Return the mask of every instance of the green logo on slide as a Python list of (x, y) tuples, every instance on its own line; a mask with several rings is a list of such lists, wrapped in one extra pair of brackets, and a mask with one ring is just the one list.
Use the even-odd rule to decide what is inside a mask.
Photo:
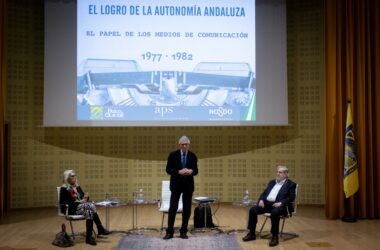
[(102, 120), (103, 118), (103, 106), (90, 106), (90, 119), (93, 120)]
[(250, 103), (245, 112), (243, 119), (247, 121), (255, 121), (256, 119), (256, 106), (255, 91), (254, 91), (251, 102)]

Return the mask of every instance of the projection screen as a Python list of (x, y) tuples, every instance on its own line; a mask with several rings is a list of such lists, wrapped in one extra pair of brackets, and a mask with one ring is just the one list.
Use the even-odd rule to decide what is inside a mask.
[(286, 6), (284, 0), (265, 0), (173, 1), (119, 1), (83, 0), (79, 1), (45, 0), (45, 68), (44, 97), (44, 126), (199, 126), (288, 125), (286, 49)]

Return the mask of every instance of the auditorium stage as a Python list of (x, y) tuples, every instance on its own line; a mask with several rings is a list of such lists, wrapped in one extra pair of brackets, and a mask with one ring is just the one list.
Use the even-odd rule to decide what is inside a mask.
[[(275, 249), (373, 249), (377, 249), (377, 245), (380, 238), (380, 220), (360, 220), (355, 223), (345, 223), (339, 220), (331, 220), (325, 219), (323, 206), (305, 206), (299, 205), (297, 214), (286, 222), (284, 231), (298, 233), (299, 237), (281, 242)], [(11, 210), (0, 224), (0, 250), (11, 249), (60, 249), (50, 244), (60, 230), (61, 224), (65, 222), (69, 231), (69, 224), (62, 218), (57, 216), (57, 208), (38, 208)], [(105, 238), (98, 239), (98, 246), (85, 245), (83, 236), (75, 239), (75, 249), (115, 249), (124, 235), (123, 231), (127, 231), (132, 228), (132, 205), (109, 208), (109, 225), (111, 231), (118, 231)], [(214, 223), (225, 232), (235, 229), (243, 229), (247, 223), (247, 209), (229, 204), (213, 205), (213, 212), (217, 212), (213, 216)], [(144, 205), (139, 207), (138, 222), (138, 227), (160, 228), (162, 215), (158, 210), (157, 205)], [(242, 249), (274, 249), (268, 247), (268, 239), (260, 239), (250, 242), (242, 242), (241, 238), (245, 235), (242, 231), (235, 235)], [(85, 222), (75, 222), (75, 230), (85, 232)], [(99, 208), (99, 213), (104, 225), (106, 217), (104, 208)], [(160, 232), (153, 231), (146, 234), (161, 238)], [(213, 233), (204, 233), (190, 234), (191, 238)], [(177, 215), (176, 226), (181, 222), (181, 215)], [(258, 230), (264, 218), (259, 217)], [(193, 225), (193, 216), (188, 224)], [(270, 223), (269, 221), (265, 230), (269, 230)]]

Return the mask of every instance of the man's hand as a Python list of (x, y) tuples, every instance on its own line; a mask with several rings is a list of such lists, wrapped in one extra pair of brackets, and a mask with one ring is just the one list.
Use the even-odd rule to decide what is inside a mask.
[(276, 207), (281, 207), (282, 206), (282, 202), (278, 202), (276, 203), (275, 203), (271, 206), (278, 208)]
[(264, 208), (264, 201), (262, 200), (260, 200), (258, 206), (262, 208)]
[(180, 170), (179, 169), (179, 174), (182, 175), (190, 175), (194, 172), (192, 171), (194, 170), (185, 168)]

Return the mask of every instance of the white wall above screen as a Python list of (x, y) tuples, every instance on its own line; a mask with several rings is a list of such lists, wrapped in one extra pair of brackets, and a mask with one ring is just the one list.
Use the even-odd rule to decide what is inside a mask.
[(254, 0), (195, 1), (105, 1), (83, 0), (79, 1), (55, 0), (45, 0), (45, 59), (44, 126), (223, 126), (246, 125), (288, 125), (286, 55), (286, 8), (284, 0)]

